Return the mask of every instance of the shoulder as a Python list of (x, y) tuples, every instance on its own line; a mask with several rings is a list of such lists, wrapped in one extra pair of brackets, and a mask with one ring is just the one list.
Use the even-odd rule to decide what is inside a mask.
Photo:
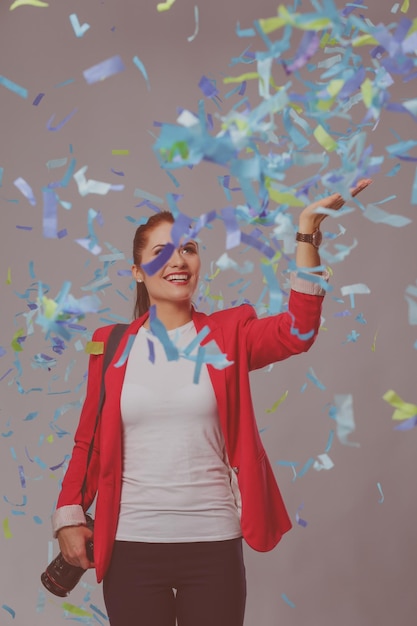
[(222, 326), (244, 322), (250, 319), (256, 318), (257, 316), (256, 312), (253, 306), (249, 304), (243, 304), (228, 309), (217, 311), (209, 315), (205, 315), (208, 325), (212, 323), (216, 325)]
[(105, 342), (108, 338), (112, 330), (115, 326), (115, 324), (110, 324), (112, 325), (108, 325), (101, 327), (97, 328), (93, 333), (92, 337), (92, 341), (97, 342), (101, 342), (99, 341)]

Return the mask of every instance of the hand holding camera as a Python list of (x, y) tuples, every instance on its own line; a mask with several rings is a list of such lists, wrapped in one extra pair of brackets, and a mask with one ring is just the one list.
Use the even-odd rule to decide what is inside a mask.
[(60, 550), (66, 562), (71, 565), (86, 570), (94, 566), (92, 555), (89, 555), (87, 550), (88, 542), (92, 540), (93, 534), (91, 530), (86, 526), (67, 526), (59, 529), (57, 536)]
[(53, 594), (64, 598), (76, 585), (87, 569), (94, 567), (93, 542), (93, 531), (94, 521), (90, 516), (86, 515), (87, 526), (77, 526), (65, 527), (60, 530), (58, 534), (58, 539), (61, 551), (51, 562), (41, 576), (41, 580), (44, 586)]

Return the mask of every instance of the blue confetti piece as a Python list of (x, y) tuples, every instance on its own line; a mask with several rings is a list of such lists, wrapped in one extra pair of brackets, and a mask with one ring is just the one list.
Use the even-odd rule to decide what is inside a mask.
[(87, 22), (81, 25), (78, 18), (76, 14), (71, 14), (69, 17), (72, 26), (75, 34), (77, 38), (78, 38), (82, 37), (90, 28), (90, 26)]
[(12, 608), (5, 604), (3, 604), (2, 607), (5, 610), (11, 615), (13, 619), (15, 618), (16, 614), (16, 612)]
[(147, 85), (147, 89), (150, 90), (150, 84), (148, 74), (145, 67), (143, 63), (139, 58), (138, 56), (134, 56), (133, 58), (133, 62), (138, 69), (139, 69), (143, 76), (145, 80)]
[(15, 93), (21, 97), (25, 99), (28, 97), (28, 93), (27, 89), (26, 89), (12, 81), (3, 76), (0, 75), (0, 85), (2, 85), (11, 91)]
[(40, 413), (36, 411), (37, 412), (32, 412), (27, 415), (24, 419), (24, 421), (30, 421), (37, 417), (37, 415)]
[(123, 352), (118, 361), (114, 365), (114, 367), (121, 367), (126, 361), (130, 352), (132, 346), (135, 339), (135, 335), (130, 335), (127, 342), (126, 346)]
[(285, 593), (282, 593), (281, 596), (282, 598), (291, 608), (295, 608), (295, 604), (287, 597)]
[(381, 505), (384, 501), (384, 496), (381, 485), (378, 481), (377, 486), (377, 487), (381, 497), (380, 498), (378, 501)]

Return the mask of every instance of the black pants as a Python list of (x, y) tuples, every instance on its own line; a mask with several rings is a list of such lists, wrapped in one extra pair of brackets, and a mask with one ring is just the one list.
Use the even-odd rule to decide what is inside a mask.
[(246, 596), (246, 581), (241, 538), (224, 541), (184, 543), (150, 543), (115, 541), (110, 567), (103, 581), (104, 600), (111, 626), (175, 626), (177, 620), (178, 626), (243, 626)]

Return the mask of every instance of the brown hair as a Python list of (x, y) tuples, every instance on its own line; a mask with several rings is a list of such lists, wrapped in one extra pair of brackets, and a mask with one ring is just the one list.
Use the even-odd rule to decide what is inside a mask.
[[(141, 257), (143, 250), (147, 243), (149, 234), (156, 226), (163, 222), (174, 223), (175, 219), (172, 213), (164, 210), (151, 216), (146, 223), (138, 227), (135, 234), (133, 242), (133, 263), (139, 268), (141, 264)], [(149, 296), (144, 282), (137, 283), (136, 290), (136, 300), (134, 308), (134, 318), (136, 319), (148, 311), (150, 304)]]

